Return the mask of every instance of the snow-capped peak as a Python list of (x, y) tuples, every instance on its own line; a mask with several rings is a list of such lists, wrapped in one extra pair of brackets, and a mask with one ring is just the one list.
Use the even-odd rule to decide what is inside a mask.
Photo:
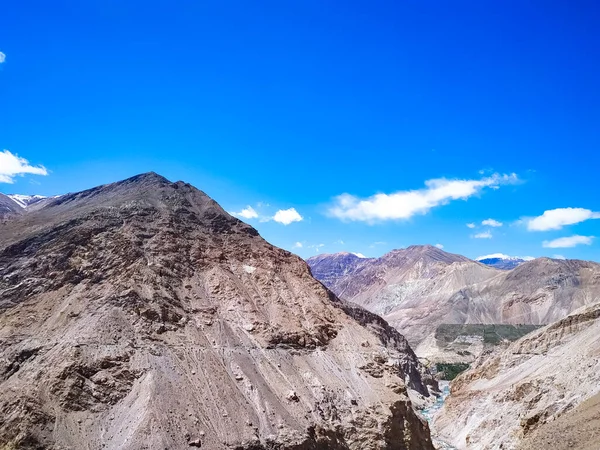
[(367, 258), (366, 256), (361, 253), (351, 253), (354, 255), (358, 257), (359, 258)]
[(32, 204), (36, 203), (46, 198), (45, 196), (37, 195), (28, 195), (14, 194), (6, 195), (14, 201), (21, 207), (25, 209)]

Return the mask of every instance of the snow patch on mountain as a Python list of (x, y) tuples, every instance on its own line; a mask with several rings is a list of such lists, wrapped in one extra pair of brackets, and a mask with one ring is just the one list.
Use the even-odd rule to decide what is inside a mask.
[(28, 195), (14, 194), (6, 195), (17, 203), (20, 207), (25, 208), (48, 197), (43, 196), (39, 195)]

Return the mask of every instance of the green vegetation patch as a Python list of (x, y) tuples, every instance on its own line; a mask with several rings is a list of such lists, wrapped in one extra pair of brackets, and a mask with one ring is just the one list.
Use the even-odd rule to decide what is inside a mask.
[(530, 325), (520, 324), (516, 325), (496, 324), (441, 324), (436, 328), (435, 337), (439, 344), (448, 344), (454, 342), (459, 336), (478, 336), (482, 337), (485, 344), (496, 345), (503, 341), (514, 341), (529, 333), (539, 328), (544, 325)]
[(442, 379), (450, 381), (457, 377), (461, 373), (469, 368), (469, 364), (463, 363), (436, 363), (436, 369), (437, 373), (441, 374)]

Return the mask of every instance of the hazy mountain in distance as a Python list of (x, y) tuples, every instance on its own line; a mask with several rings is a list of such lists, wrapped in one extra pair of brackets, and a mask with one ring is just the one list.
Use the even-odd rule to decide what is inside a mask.
[[(435, 331), (440, 324), (524, 324), (543, 325), (559, 320), (580, 307), (594, 302), (600, 295), (600, 264), (586, 261), (540, 258), (525, 262), (510, 271), (496, 269), (459, 255), (450, 254), (431, 246), (413, 246), (406, 249), (395, 250), (377, 259), (371, 259), (358, 266), (352, 266), (348, 273), (339, 277), (329, 276), (326, 284), (341, 298), (354, 302), (382, 316), (408, 338), (419, 356), (435, 357), (441, 351), (435, 339)], [(465, 358), (473, 360), (476, 353)]]
[(22, 214), (22, 209), (21, 205), (16, 202), (8, 196), (0, 193), (0, 222), (4, 221), (10, 217)]
[(329, 287), (338, 279), (354, 272), (360, 266), (368, 262), (371, 258), (362, 258), (353, 253), (344, 252), (332, 254), (322, 254), (309, 258), (307, 261), (311, 269), (312, 275), (324, 284)]
[(511, 270), (527, 261), (533, 260), (535, 258), (527, 257), (523, 258), (519, 257), (513, 257), (499, 253), (483, 256), (476, 258), (476, 262), (477, 261), (481, 263), (498, 269), (505, 270)]
[(415, 412), (410, 398), (423, 402), (436, 384), (400, 334), (379, 317), (359, 307), (342, 302), (311, 276), (308, 266), (302, 259), (263, 240), (255, 229), (233, 217), (202, 192), (183, 182), (173, 183), (152, 172), (115, 183), (51, 199), (40, 208), (10, 218), (0, 226), (0, 441), (6, 448), (183, 449), (192, 448), (252, 450), (433, 449), (426, 422)]
[[(498, 270), (491, 268), (460, 255), (451, 254), (432, 246), (411, 246), (405, 249), (394, 250), (376, 259), (370, 259), (359, 265), (351, 267), (346, 274), (339, 277), (329, 276), (326, 285), (342, 298), (356, 303), (384, 317), (394, 326), (403, 332), (412, 343), (417, 344), (434, 331), (439, 323), (460, 323), (461, 310), (455, 311), (450, 298), (466, 286), (488, 280), (502, 273)], [(311, 267), (315, 260), (311, 258), (307, 261)], [(451, 316), (457, 314), (456, 318)]]
[(10, 194), (6, 196), (8, 196), (23, 208), (26, 208), (47, 198), (47, 197), (39, 195), (28, 195), (14, 194)]

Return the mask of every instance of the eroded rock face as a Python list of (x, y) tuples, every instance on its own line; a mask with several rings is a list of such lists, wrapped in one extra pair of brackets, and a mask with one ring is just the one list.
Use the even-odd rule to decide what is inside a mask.
[[(597, 410), (597, 396), (600, 392), (600, 304), (596, 303), (515, 342), (507, 349), (491, 355), (483, 355), (471, 369), (459, 376), (451, 385), (451, 392), (441, 412), (436, 418), (434, 426), (440, 436), (460, 449), (483, 449), (548, 448), (547, 441), (553, 434), (553, 426), (569, 426), (571, 435), (574, 439), (580, 434), (575, 431), (580, 426), (584, 442), (590, 443), (593, 439), (585, 423), (576, 424), (576, 417), (593, 416), (590, 410)], [(581, 448), (565, 445), (559, 448)], [(592, 404), (583, 405), (589, 398)]]
[(8, 448), (171, 449), (198, 447), (214, 449), (432, 449), (427, 424), (415, 413), (410, 397), (427, 396), (435, 384), (401, 335), (375, 315), (343, 303), (311, 276), (307, 266), (299, 257), (267, 244), (253, 228), (226, 214), (213, 200), (186, 183), (172, 183), (155, 174), (145, 174), (125, 181), (54, 199), (41, 209), (6, 221), (0, 235), (0, 443)]

